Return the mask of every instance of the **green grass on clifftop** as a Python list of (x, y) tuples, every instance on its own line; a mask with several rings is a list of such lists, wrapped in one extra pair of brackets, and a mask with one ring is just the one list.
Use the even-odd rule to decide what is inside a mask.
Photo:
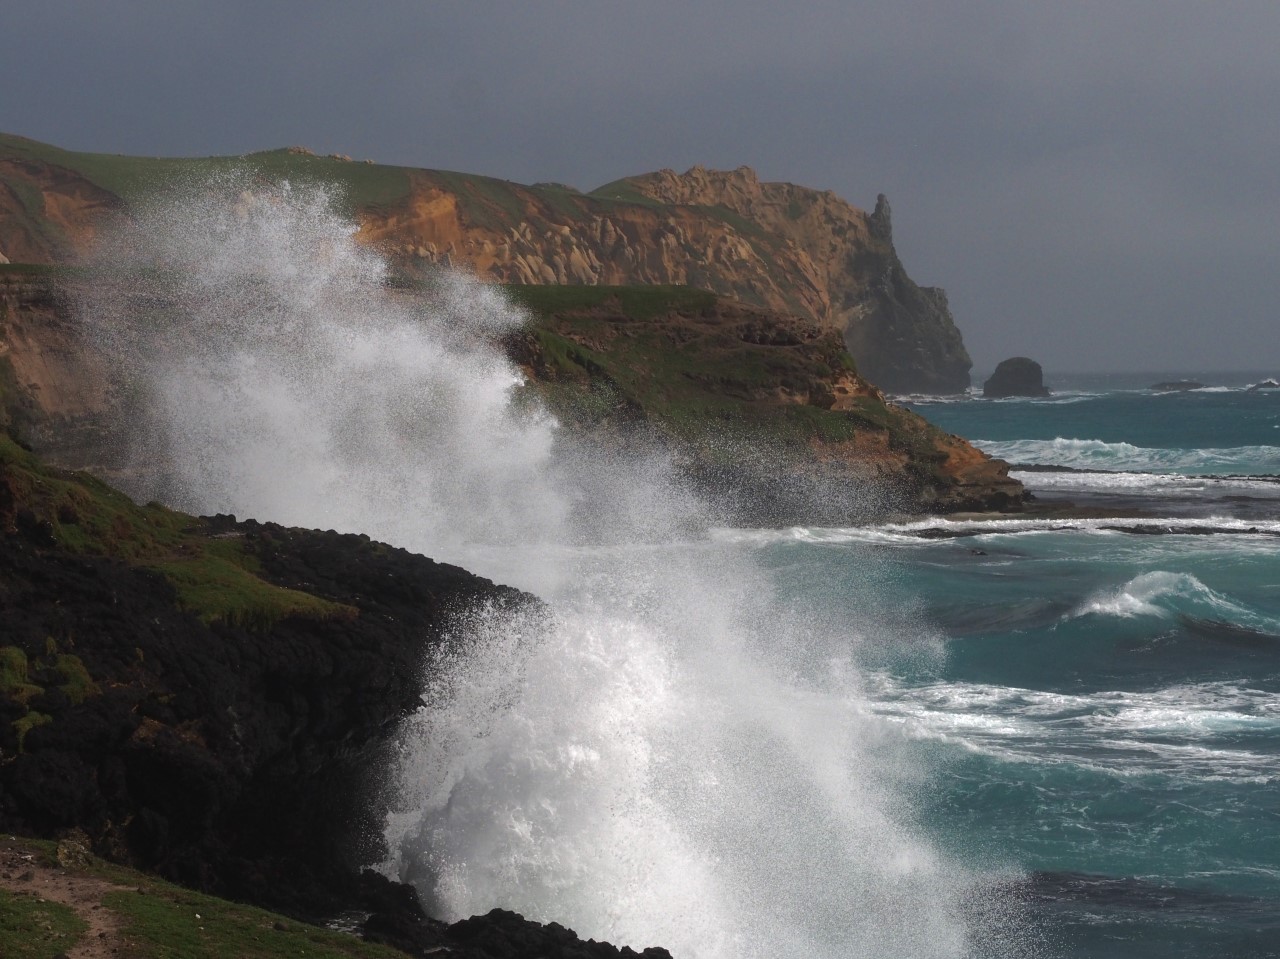
[[(82, 907), (86, 910), (104, 910), (119, 928), (120, 942), (99, 943), (112, 953), (139, 959), (275, 959), (303, 956), (313, 959), (404, 959), (404, 953), (341, 933), (299, 922), (260, 909), (194, 892), (88, 855), (82, 848), (38, 840), (6, 838), (0, 841), (6, 850), (29, 856), (43, 869), (55, 868), (89, 882), (96, 891)], [(89, 926), (73, 909), (30, 893), (0, 891), (0, 955), (8, 959), (47, 959), (74, 952)]]
[(129, 201), (141, 199), (167, 184), (237, 170), (246, 170), (268, 179), (285, 179), (338, 184), (349, 207), (356, 208), (391, 205), (405, 198), (409, 191), (408, 171), (402, 167), (367, 163), (280, 149), (236, 156), (157, 158), (71, 151), (9, 134), (0, 134), (0, 155), (54, 165), (74, 171), (108, 192)]
[(10, 527), (18, 521), (43, 525), (52, 541), (73, 552), (108, 557), (157, 570), (175, 587), (180, 605), (206, 622), (221, 621), (263, 629), (288, 616), (320, 618), (356, 616), (356, 610), (300, 591), (272, 585), (256, 575), (258, 561), (244, 551), (237, 539), (211, 537), (201, 520), (154, 503), (139, 506), (119, 492), (86, 473), (69, 473), (47, 467), (9, 436), (0, 433), (0, 526)]

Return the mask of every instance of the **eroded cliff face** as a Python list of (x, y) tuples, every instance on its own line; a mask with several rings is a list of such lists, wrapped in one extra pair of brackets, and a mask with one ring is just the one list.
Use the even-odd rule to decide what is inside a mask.
[(529, 188), (477, 178), (449, 181), (427, 171), (413, 177), (410, 197), (396, 208), (363, 210), (361, 237), (399, 259), (466, 267), (484, 278), (507, 283), (611, 285), (648, 284), (694, 285), (757, 306), (799, 314), (841, 331), (863, 374), (889, 392), (958, 392), (968, 388), (970, 361), (942, 290), (918, 287), (906, 273), (893, 246), (889, 204), (882, 195), (871, 215), (832, 194), (785, 183), (763, 183), (749, 167), (724, 172), (695, 167), (682, 175), (669, 170), (618, 181), (586, 195), (560, 187)]
[(55, 460), (70, 468), (103, 468), (102, 456), (108, 452), (104, 439), (105, 413), (114, 403), (105, 369), (99, 357), (85, 345), (78, 328), (46, 276), (19, 273), (0, 277), (0, 428), (10, 427)]
[(79, 173), (60, 166), (0, 154), (0, 262), (49, 264), (67, 261), (90, 246), (106, 216), (123, 205), (120, 199)]

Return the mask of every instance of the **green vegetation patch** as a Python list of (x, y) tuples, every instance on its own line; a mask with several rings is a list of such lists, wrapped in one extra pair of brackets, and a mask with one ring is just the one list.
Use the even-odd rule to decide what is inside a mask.
[(0, 647), (0, 694), (8, 699), (24, 705), (37, 695), (43, 692), (43, 688), (29, 680), (29, 663), (25, 652), (20, 648), (13, 646)]
[(284, 617), (293, 616), (321, 619), (355, 617), (356, 608), (331, 602), (301, 591), (269, 584), (246, 570), (246, 563), (250, 558), (235, 544), (222, 550), (209, 549), (199, 556), (152, 563), (177, 589), (180, 607), (199, 616), (206, 623), (221, 621), (251, 629), (268, 630)]
[(365, 942), (354, 937), (289, 920), (263, 910), (218, 899), (151, 880), (141, 887), (146, 892), (124, 891), (106, 894), (102, 902), (124, 921), (124, 934), (138, 945), (138, 956), (162, 959), (179, 956), (185, 959), (277, 959), (284, 956), (303, 956), (324, 959), (404, 959), (403, 952)]
[[(236, 538), (210, 537), (202, 521), (154, 503), (142, 506), (88, 474), (51, 470), (7, 435), (0, 434), (0, 484), (6, 484), (14, 500), (45, 524), (53, 541), (72, 552), (110, 557), (160, 571), (176, 589), (180, 605), (206, 622), (223, 621), (250, 628), (268, 629), (282, 618), (297, 615), (320, 619), (357, 616), (357, 609), (268, 583), (257, 575), (259, 565)], [(79, 675), (68, 658), (57, 666), (66, 678), (65, 691), (73, 698), (89, 691), (91, 678)], [(13, 521), (0, 515), (0, 523)]]
[[(404, 959), (404, 953), (341, 933), (291, 920), (267, 911), (191, 891), (89, 855), (70, 869), (121, 888), (103, 893), (102, 906), (119, 918), (134, 959), (226, 959), (270, 959), (304, 956), (314, 959)], [(59, 952), (68, 952), (88, 928), (70, 908), (0, 891), (0, 955), (7, 959), (50, 959)], [(58, 865), (58, 843), (23, 838), (16, 841), (6, 838), (0, 842), (35, 855), (47, 866)]]
[(91, 698), (101, 695), (101, 688), (92, 678), (78, 656), (60, 653), (55, 655), (53, 668), (62, 680), (57, 686), (73, 704), (79, 705)]
[(0, 889), (0, 955), (8, 959), (49, 959), (70, 951), (88, 929), (88, 925), (70, 907), (49, 901), (43, 901), (32, 895), (14, 894)]
[(74, 171), (101, 188), (129, 201), (136, 201), (178, 182), (240, 170), (248, 170), (267, 179), (333, 183), (338, 184), (350, 209), (392, 205), (404, 199), (410, 191), (409, 171), (402, 167), (365, 163), (286, 149), (281, 149), (236, 156), (158, 158), (70, 151), (17, 136), (0, 134), (0, 155), (50, 164)]

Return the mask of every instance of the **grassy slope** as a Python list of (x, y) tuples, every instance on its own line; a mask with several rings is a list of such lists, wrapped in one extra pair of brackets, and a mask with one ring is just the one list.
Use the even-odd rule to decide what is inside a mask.
[(0, 433), (0, 523), (14, 523), (16, 516), (5, 516), (6, 504), (19, 504), (32, 515), (24, 521), (45, 524), (51, 539), (72, 552), (109, 557), (160, 571), (175, 586), (181, 607), (207, 621), (224, 620), (264, 628), (289, 615), (318, 618), (355, 616), (355, 610), (300, 591), (274, 586), (256, 575), (257, 563), (236, 541), (208, 536), (202, 521), (153, 503), (138, 507), (129, 498), (86, 473), (69, 473), (47, 467), (9, 436)]
[[(70, 872), (123, 888), (119, 891), (105, 891), (99, 903), (120, 921), (125, 938), (137, 946), (128, 953), (141, 959), (164, 959), (181, 955), (184, 959), (222, 959), (230, 956), (257, 959), (304, 955), (316, 959), (404, 959), (401, 952), (347, 935), (299, 923), (260, 909), (197, 893), (87, 855), (66, 868)], [(69, 907), (27, 895), (0, 891), (0, 956), (22, 959), (48, 959), (70, 951), (88, 926)], [(53, 867), (59, 865), (55, 843), (24, 839), (6, 843), (37, 857), (44, 866)]]
[(153, 158), (71, 151), (9, 134), (0, 134), (0, 155), (59, 166), (78, 173), (99, 187), (128, 201), (141, 198), (167, 182), (246, 168), (269, 178), (292, 178), (336, 183), (342, 190), (346, 201), (354, 208), (385, 206), (401, 201), (409, 192), (408, 169), (400, 167), (356, 162), (280, 149), (243, 155), (195, 158)]

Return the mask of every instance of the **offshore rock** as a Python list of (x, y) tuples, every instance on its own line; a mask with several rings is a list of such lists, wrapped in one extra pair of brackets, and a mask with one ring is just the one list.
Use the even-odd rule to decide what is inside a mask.
[(991, 377), (984, 383), (983, 396), (987, 398), (1022, 397), (1042, 397), (1050, 395), (1050, 391), (1043, 385), (1043, 372), (1039, 363), (1027, 357), (1014, 357), (1000, 362)]
[[(865, 377), (892, 393), (956, 393), (968, 388), (971, 362), (942, 290), (918, 286), (908, 275), (895, 250), (889, 203), (882, 195), (869, 215), (833, 193), (785, 183), (762, 182), (748, 166), (723, 172), (696, 166), (681, 174), (669, 169), (619, 180), (586, 194), (559, 184), (524, 185), (474, 175), (351, 163), (341, 159), (283, 150), (237, 158), (250, 171), (259, 162), (278, 175), (326, 179), (346, 190), (362, 239), (413, 272), (442, 266), (467, 269), (483, 279), (500, 283), (596, 285), (690, 285), (752, 305), (802, 316), (840, 333)], [(15, 262), (68, 263), (90, 246), (106, 218), (144, 198), (138, 184), (158, 185), (208, 162), (114, 157), (104, 166), (95, 155), (67, 151), (14, 136), (0, 135), (0, 246)]]
[(1191, 380), (1178, 380), (1174, 381), (1163, 381), (1152, 385), (1148, 388), (1156, 392), (1178, 392), (1195, 390), (1205, 388), (1205, 384)]

